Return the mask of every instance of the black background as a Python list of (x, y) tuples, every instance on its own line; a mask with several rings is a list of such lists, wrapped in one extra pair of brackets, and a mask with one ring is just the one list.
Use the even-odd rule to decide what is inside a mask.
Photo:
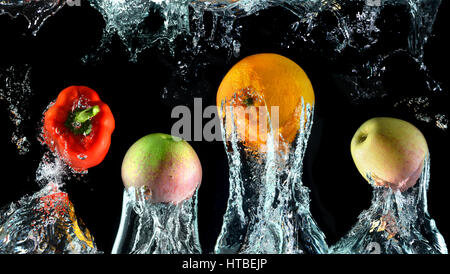
[[(377, 116), (392, 116), (410, 121), (422, 131), (427, 139), (431, 155), (431, 178), (429, 194), (429, 210), (444, 238), (448, 240), (450, 235), (447, 198), (449, 191), (447, 172), (448, 133), (431, 124), (418, 121), (410, 110), (393, 108), (394, 101), (409, 95), (425, 95), (433, 98), (433, 109), (445, 110), (449, 83), (447, 75), (448, 43), (444, 40), (447, 21), (448, 1), (443, 1), (434, 27), (433, 34), (425, 48), (425, 62), (445, 91), (440, 94), (433, 94), (424, 87), (423, 76), (406, 56), (399, 54), (389, 60), (388, 68), (383, 80), (389, 96), (356, 105), (351, 102), (343, 85), (336, 81), (336, 72), (356, 58), (349, 53), (347, 61), (328, 60), (326, 47), (322, 52), (299, 43), (288, 49), (279, 46), (288, 33), (287, 27), (294, 20), (288, 12), (280, 8), (273, 8), (239, 20), (243, 27), (240, 40), (242, 45), (239, 57), (228, 58), (226, 50), (210, 50), (198, 57), (192, 65), (207, 59), (208, 63), (190, 83), (182, 83), (189, 91), (183, 93), (181, 87), (176, 98), (162, 99), (163, 87), (169, 87), (169, 92), (177, 90), (178, 81), (174, 77), (176, 58), (169, 57), (165, 52), (154, 47), (144, 51), (137, 63), (129, 62), (125, 49), (117, 38), (112, 42), (111, 51), (99, 62), (83, 64), (80, 59), (96, 49), (102, 36), (104, 24), (102, 16), (85, 2), (79, 7), (65, 7), (45, 23), (35, 38), (26, 31), (27, 22), (21, 17), (12, 19), (5, 15), (0, 16), (0, 68), (4, 69), (10, 65), (31, 64), (31, 82), (33, 93), (28, 109), (31, 119), (24, 122), (25, 135), (32, 141), (30, 152), (21, 156), (10, 140), (13, 126), (4, 102), (0, 102), (0, 133), (2, 188), (0, 192), (0, 207), (40, 189), (35, 181), (35, 172), (45, 149), (37, 140), (42, 112), (63, 88), (72, 85), (85, 85), (93, 88), (110, 107), (117, 121), (110, 151), (102, 164), (89, 170), (88, 175), (69, 181), (66, 186), (77, 213), (94, 236), (99, 249), (109, 254), (117, 231), (121, 211), (123, 187), (120, 174), (121, 162), (128, 148), (139, 138), (153, 132), (169, 133), (175, 120), (170, 118), (172, 108), (180, 103), (192, 107), (193, 96), (202, 98), (204, 106), (215, 104), (216, 90), (225, 74), (239, 59), (255, 53), (272, 52), (286, 56), (298, 63), (307, 73), (315, 89), (316, 101), (314, 124), (305, 161), (304, 183), (311, 188), (311, 212), (325, 234), (329, 245), (333, 244), (351, 228), (360, 212), (370, 206), (371, 188), (357, 172), (350, 155), (350, 141), (357, 128), (367, 119)], [(228, 195), (228, 166), (223, 144), (219, 142), (190, 142), (198, 154), (203, 166), (203, 179), (199, 194), (199, 230), (202, 247), (205, 252), (211, 252), (219, 233)], [(404, 43), (409, 25), (407, 19), (385, 23), (392, 32), (392, 43)], [(391, 41), (384, 41), (387, 48)], [(184, 47), (181, 40), (178, 48)]]

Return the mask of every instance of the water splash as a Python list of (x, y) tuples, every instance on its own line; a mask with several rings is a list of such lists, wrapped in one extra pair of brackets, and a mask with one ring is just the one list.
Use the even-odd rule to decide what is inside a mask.
[[(195, 75), (200, 68), (207, 66), (208, 61), (198, 62), (195, 56), (203, 54), (205, 50), (222, 48), (227, 50), (230, 56), (238, 57), (241, 49), (240, 34), (242, 26), (238, 19), (255, 14), (263, 10), (274, 7), (282, 7), (299, 19), (291, 23), (291, 31), (285, 33), (284, 40), (280, 42), (281, 48), (291, 48), (295, 46), (316, 51), (330, 60), (351, 60), (347, 67), (337, 72), (335, 76), (346, 86), (350, 100), (357, 104), (362, 104), (370, 100), (386, 97), (389, 93), (384, 86), (383, 78), (389, 58), (401, 52), (407, 53), (417, 64), (417, 70), (422, 73), (427, 90), (433, 92), (443, 91), (440, 83), (433, 78), (424, 61), (424, 48), (431, 34), (441, 0), (357, 0), (353, 1), (335, 0), (222, 0), (177, 0), (173, 1), (163, 0), (90, 0), (91, 5), (102, 13), (106, 23), (103, 39), (99, 50), (91, 56), (86, 56), (85, 61), (104, 52), (108, 52), (111, 39), (117, 34), (128, 50), (131, 61), (136, 61), (140, 52), (155, 45), (168, 50), (173, 55), (177, 52), (176, 45), (177, 39), (181, 39), (188, 44), (177, 57), (179, 73), (176, 77), (182, 79), (181, 83), (186, 83), (189, 76)], [(37, 30), (42, 23), (69, 1), (0, 1), (0, 14), (5, 13), (13, 15), (22, 14), (26, 16), (32, 28)], [(447, 114), (442, 112), (434, 115), (437, 126), (448, 119)], [(205, 20), (205, 14), (212, 14), (212, 27)], [(392, 29), (406, 24), (410, 25), (408, 29)], [(423, 111), (413, 113), (417, 117), (423, 117)], [(406, 33), (406, 37), (397, 37), (396, 33)], [(200, 63), (200, 66), (189, 66), (193, 62)], [(189, 92), (188, 88), (182, 88), (183, 92)], [(401, 100), (392, 104), (401, 105)], [(434, 99), (432, 93), (426, 96)], [(149, 14), (158, 14), (154, 18)], [(441, 130), (447, 128), (440, 125)]]
[(56, 184), (59, 188), (64, 186), (64, 181), (69, 178), (69, 170), (64, 162), (58, 157), (54, 153), (46, 152), (41, 159), (36, 174), (35, 180), (40, 187), (44, 187), (50, 183)]
[(19, 154), (23, 155), (29, 152), (30, 147), (30, 143), (24, 132), (23, 123), (31, 117), (28, 112), (29, 104), (32, 93), (30, 82), (31, 67), (27, 65), (24, 66), (11, 66), (5, 70), (0, 70), (0, 101), (6, 103), (13, 130), (11, 138), (11, 142), (16, 145)]
[(31, 34), (36, 35), (40, 28), (48, 18), (55, 14), (58, 11), (66, 4), (66, 0), (35, 0), (31, 1), (27, 0), (0, 0), (0, 15), (7, 14), (13, 17), (24, 16), (28, 23), (28, 29), (33, 33)]
[[(139, 53), (155, 45), (166, 50), (173, 55), (176, 49), (176, 42), (178, 38), (192, 42), (192, 51), (199, 53), (201, 49), (199, 41), (205, 37), (204, 13), (213, 12), (214, 29), (206, 39), (213, 43), (216, 32), (220, 29), (225, 30), (225, 34), (217, 35), (220, 41), (212, 46), (229, 48), (237, 54), (239, 50), (239, 41), (235, 39), (236, 33), (233, 25), (234, 19), (251, 14), (269, 6), (269, 1), (252, 1), (244, 0), (238, 1), (170, 0), (134, 0), (130, 1), (118, 0), (111, 1), (105, 0), (91, 0), (91, 5), (102, 14), (106, 23), (104, 34), (100, 48), (94, 56), (86, 56), (85, 61), (98, 58), (99, 54), (106, 51), (111, 39), (117, 34), (129, 52), (131, 61), (137, 61)], [(150, 13), (159, 15), (151, 17), (154, 21), (146, 22), (150, 17)], [(194, 32), (190, 27), (194, 25)]]
[(55, 154), (47, 151), (43, 156), (36, 172), (36, 182), (42, 189), (30, 196), (26, 196), (18, 201), (0, 209), (0, 253), (11, 254), (34, 254), (51, 253), (55, 254), (66, 253), (80, 254), (101, 253), (96, 246), (94, 240), (89, 231), (75, 213), (74, 206), (70, 201), (67, 193), (62, 190), (67, 180), (71, 177), (76, 178), (79, 174), (73, 171)]
[[(235, 122), (233, 122), (232, 132), (225, 132), (225, 117), (222, 122), (222, 133), (229, 164), (229, 195), (227, 207), (223, 220), (222, 229), (216, 244), (215, 253), (243, 253), (258, 254), (287, 253), (304, 253), (317, 254), (326, 253), (328, 249), (324, 235), (318, 227), (311, 215), (309, 208), (309, 189), (302, 184), (303, 159), (312, 124), (313, 110), (311, 106), (302, 102), (299, 117), (300, 129), (295, 141), (291, 147), (276, 149), (274, 130), (270, 129), (266, 153), (255, 153), (247, 148), (239, 141)], [(226, 115), (233, 115), (233, 107), (230, 109)], [(231, 116), (231, 121), (236, 120)]]
[[(385, 81), (386, 71), (390, 69), (390, 60), (400, 54), (406, 54), (416, 65), (416, 72), (422, 75), (425, 88), (424, 95), (433, 100), (440, 100), (435, 98), (436, 92), (442, 91), (441, 84), (433, 78), (424, 61), (424, 48), (432, 32), (434, 22), (441, 3), (441, 0), (357, 0), (353, 1), (335, 0), (252, 0), (227, 1), (185, 0), (170, 1), (162, 0), (149, 0), (119, 1), (91, 0), (92, 5), (102, 13), (106, 23), (105, 34), (98, 54), (107, 51), (112, 38), (117, 33), (129, 53), (131, 61), (137, 61), (139, 54), (149, 48), (156, 46), (168, 52), (175, 59), (173, 83), (177, 83), (177, 87), (166, 86), (164, 91), (167, 98), (177, 98), (182, 93), (192, 94), (196, 89), (191, 84), (201, 71), (208, 67), (211, 61), (201, 57), (207, 52), (222, 49), (227, 52), (228, 58), (241, 56), (241, 32), (245, 26), (242, 19), (257, 14), (266, 9), (280, 7), (295, 17), (279, 42), (280, 49), (299, 48), (307, 54), (320, 56), (328, 61), (330, 67), (340, 64), (333, 76), (344, 87), (350, 101), (355, 104), (364, 104), (370, 101), (387, 98), (393, 91), (388, 88)], [(440, 125), (448, 119), (446, 113), (440, 112), (433, 115), (435, 124)], [(426, 111), (422, 109), (413, 113), (414, 117), (423, 117)], [(402, 105), (402, 99), (394, 100), (393, 107)], [(445, 125), (437, 128), (446, 129)], [(181, 41), (182, 47), (176, 42)]]
[(124, 191), (122, 214), (121, 221), (112, 252), (114, 254), (197, 254), (201, 253), (201, 248), (199, 240), (197, 221), (198, 216), (197, 207), (197, 193), (191, 198), (176, 205), (169, 203), (152, 203), (149, 195), (144, 187), (136, 189), (131, 187)]
[[(412, 23), (410, 31), (408, 38), (408, 49), (413, 57), (415, 57), (419, 63), (423, 64), (424, 48), (432, 31), (433, 25), (439, 8), (441, 4), (441, 0), (407, 0), (408, 5)], [(422, 69), (426, 69), (424, 66)]]
[[(107, 51), (113, 37), (117, 35), (125, 46), (130, 56), (130, 61), (137, 61), (138, 54), (154, 44), (171, 44), (177, 36), (189, 31), (189, 17), (187, 0), (133, 0), (129, 1), (121, 0), (90, 0), (91, 5), (99, 11), (103, 15), (106, 25), (100, 47), (97, 52), (84, 58), (85, 62), (93, 60), (98, 60), (105, 51)], [(143, 22), (149, 17), (150, 13), (158, 13), (162, 19), (162, 25), (158, 22), (151, 22), (148, 28)]]
[[(70, 201), (67, 193), (62, 190), (68, 178), (78, 178), (83, 175), (72, 170), (54, 153), (47, 151), (42, 157), (37, 170), (35, 180), (41, 190), (31, 195), (27, 195), (18, 201), (0, 209), (0, 253), (26, 254), (47, 253), (98, 253), (94, 240), (87, 229), (76, 216), (74, 207)], [(31, 66), (12, 66), (6, 70), (0, 72), (0, 99), (8, 104), (8, 108), (13, 125), (13, 136), (12, 140), (17, 146), (19, 155), (28, 152), (29, 141), (23, 134), (23, 122), (30, 118), (27, 112), (32, 94), (30, 82), (30, 76)], [(39, 141), (44, 144), (42, 131)]]
[[(242, 18), (272, 7), (283, 7), (297, 18), (290, 25), (290, 29), (279, 42), (280, 49), (300, 49), (306, 53), (324, 57), (330, 66), (339, 63), (345, 64), (336, 71), (335, 77), (345, 84), (348, 97), (356, 104), (363, 104), (374, 99), (385, 98), (392, 91), (387, 89), (384, 77), (389, 69), (389, 60), (399, 54), (405, 54), (414, 61), (417, 71), (421, 72), (426, 88), (422, 97), (400, 98), (392, 103), (396, 109), (404, 108), (419, 120), (435, 124), (440, 129), (446, 130), (448, 122), (447, 113), (431, 112), (429, 106), (437, 99), (434, 95), (443, 91), (441, 84), (434, 80), (424, 61), (424, 49), (430, 35), (441, 0), (365, 0), (354, 1), (322, 0), (284, 0), (198, 1), (134, 0), (130, 1), (116, 0), (90, 0), (92, 6), (99, 10), (105, 19), (106, 27), (101, 49), (107, 51), (111, 38), (117, 34), (128, 50), (132, 60), (137, 60), (139, 53), (152, 46), (168, 47), (169, 51), (177, 60), (176, 78), (180, 78), (182, 85), (176, 89), (188, 93), (193, 91), (186, 84), (195, 81), (196, 72), (209, 64), (209, 60), (198, 62), (198, 57), (209, 50), (225, 49), (230, 57), (239, 57), (241, 53), (241, 32), (243, 27)], [(289, 239), (296, 238), (296, 225), (292, 226), (294, 218), (311, 232), (298, 235), (299, 242), (309, 242), (311, 253), (324, 251), (323, 236), (311, 220), (309, 212), (308, 192), (306, 188), (293, 183), (283, 192), (285, 186), (274, 186), (269, 182), (263, 190), (269, 192), (245, 203), (265, 203), (274, 197), (272, 192), (295, 196), (297, 208), (285, 204), (288, 213), (285, 220), (277, 219), (279, 206), (270, 210), (275, 215), (267, 216), (260, 207), (256, 207), (255, 212), (266, 218), (272, 233), (261, 232), (262, 222), (245, 218), (251, 209), (229, 206), (229, 224), (234, 222), (239, 229), (234, 235), (225, 225), (217, 248), (218, 252), (250, 252), (253, 244), (267, 240), (269, 245), (261, 244), (260, 252), (307, 252), (308, 248), (278, 235), (295, 235)], [(65, 1), (0, 1), (0, 14), (7, 13), (13, 16), (24, 15), (30, 23), (34, 35), (44, 21), (62, 7)], [(230, 178), (230, 184), (236, 185), (236, 191), (229, 194), (244, 200), (247, 193), (244, 186), (240, 187), (239, 174), (243, 169), (231, 167), (230, 174), (235, 173), (238, 179)], [(229, 156), (230, 163), (235, 160), (248, 170), (255, 161), (251, 155), (242, 155), (232, 152)], [(265, 177), (261, 182), (277, 180), (276, 176), (265, 171), (274, 166), (269, 163), (279, 156), (274, 156), (259, 163)], [(28, 151), (27, 140), (20, 131), (14, 134), (13, 142), (18, 145), (19, 151)], [(8, 89), (0, 90), (0, 99), (18, 97)], [(160, 13), (161, 22), (146, 22), (151, 12)], [(44, 176), (37, 173), (37, 180), (43, 187), (49, 180), (46, 176), (52, 173), (43, 172)], [(178, 38), (189, 44), (181, 50), (175, 46)], [(19, 108), (18, 112), (8, 106), (15, 124), (15, 113), (24, 113)], [(206, 13), (212, 14), (212, 28), (204, 17)], [(175, 91), (171, 88), (166, 88), (164, 93), (166, 98)], [(243, 159), (251, 159), (249, 164), (239, 163)], [(386, 223), (390, 217), (386, 217), (378, 223)], [(236, 144), (233, 151), (240, 151), (240, 146)], [(406, 25), (406, 29), (391, 28)], [(287, 197), (281, 196), (280, 201), (287, 201)], [(0, 71), (0, 80), (6, 74)], [(42, 170), (46, 170), (47, 164), (42, 164)], [(27, 98), (18, 100), (25, 103)]]
[[(443, 91), (440, 83), (433, 78), (424, 61), (425, 46), (431, 34), (441, 2), (440, 0), (404, 0), (362, 1), (292, 1), (290, 9), (298, 15), (299, 20), (293, 23), (291, 27), (292, 33), (288, 33), (281, 46), (285, 48), (299, 47), (303, 49), (309, 47), (308, 52), (321, 56), (326, 56), (330, 66), (337, 63), (341, 64), (334, 76), (335, 81), (339, 82), (344, 87), (350, 101), (356, 104), (361, 105), (376, 99), (386, 98), (396, 91), (386, 85), (386, 71), (391, 69), (391, 60), (399, 56), (406, 56), (415, 68), (408, 68), (421, 77), (424, 88), (421, 92), (428, 100), (434, 101), (441, 100), (437, 93)], [(446, 129), (444, 122), (449, 119), (445, 113), (430, 114), (424, 105), (415, 104), (415, 108), (405, 108), (407, 112), (412, 113), (419, 120), (437, 124), (437, 128)], [(412, 100), (393, 99), (393, 107), (402, 108)]]
[(428, 123), (434, 123), (436, 127), (441, 129), (446, 130), (448, 126), (448, 119), (446, 114), (440, 113), (433, 109), (432, 105), (432, 101), (429, 97), (423, 96), (417, 97), (409, 97), (402, 99), (398, 100), (394, 105), (394, 107), (408, 111), (408, 110), (413, 112), (416, 119)]
[(99, 253), (95, 245), (94, 240), (88, 230), (80, 220), (76, 217), (74, 208), (68, 197), (67, 193), (60, 190), (57, 184), (49, 184), (38, 192), (30, 196), (26, 196), (17, 202), (4, 207), (0, 211), (0, 254), (62, 254)]
[[(358, 222), (352, 228), (349, 233), (330, 248), (330, 253), (351, 254), (371, 253), (386, 254), (447, 254), (448, 252), (446, 244), (435, 223), (428, 213), (427, 196), (430, 174), (430, 159), (428, 156), (425, 161), (421, 177), (415, 186), (404, 192), (394, 191), (390, 188), (382, 187), (374, 187), (371, 207), (367, 210), (363, 211), (358, 218)], [(376, 185), (373, 181), (372, 185)]]

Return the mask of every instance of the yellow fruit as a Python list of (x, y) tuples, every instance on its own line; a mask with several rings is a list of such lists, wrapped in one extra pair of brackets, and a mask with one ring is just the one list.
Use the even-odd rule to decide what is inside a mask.
[(373, 181), (376, 185), (390, 187), (395, 190), (403, 191), (415, 185), (422, 171), (424, 160), (428, 153), (428, 147), (424, 136), (416, 127), (409, 123), (400, 119), (384, 117), (377, 117), (369, 120), (362, 124), (353, 137), (351, 143), (351, 153), (356, 166), (358, 170), (365, 179), (370, 182), (368, 175), (372, 177)]
[[(314, 105), (315, 100), (314, 93), (310, 80), (300, 66), (291, 60), (278, 54), (264, 53), (246, 57), (232, 67), (220, 84), (217, 95), (217, 104), (221, 117), (225, 117), (228, 112), (222, 112), (222, 102), (224, 107), (233, 106), (234, 124), (240, 125), (236, 130), (239, 138), (247, 147), (256, 150), (260, 150), (267, 143), (268, 131), (263, 128), (270, 129), (270, 125), (258, 126), (259, 123), (267, 123), (267, 119), (272, 113), (271, 107), (279, 106), (278, 127), (276, 134), (281, 142), (292, 143), (300, 127), (300, 116), (302, 109), (302, 97), (305, 104)], [(232, 120), (227, 118), (225, 128), (228, 136), (232, 131)], [(248, 109), (252, 107), (265, 107), (252, 112)]]

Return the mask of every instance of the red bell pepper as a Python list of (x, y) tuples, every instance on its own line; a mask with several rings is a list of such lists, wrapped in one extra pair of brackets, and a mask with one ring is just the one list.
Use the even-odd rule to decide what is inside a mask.
[(56, 101), (45, 113), (43, 129), (44, 140), (51, 150), (58, 153), (63, 160), (76, 171), (84, 171), (91, 167), (98, 165), (103, 161), (109, 149), (111, 141), (111, 135), (115, 127), (115, 121), (110, 109), (106, 104), (101, 101), (97, 93), (93, 90), (87, 87), (81, 86), (71, 86), (61, 91)]

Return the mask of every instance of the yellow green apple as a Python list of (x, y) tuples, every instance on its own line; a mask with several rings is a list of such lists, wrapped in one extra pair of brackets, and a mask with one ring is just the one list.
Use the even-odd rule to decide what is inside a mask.
[(377, 117), (369, 120), (362, 124), (353, 137), (351, 143), (351, 155), (358, 170), (367, 181), (373, 183), (378, 186), (390, 187), (394, 190), (404, 191), (413, 186), (414, 186), (421, 174), (425, 158), (428, 153), (428, 148), (426, 140), (424, 136), (415, 126), (410, 123), (400, 119), (385, 117)]
[(159, 202), (176, 204), (192, 197), (195, 191), (200, 185), (202, 177), (202, 169), (200, 161), (194, 149), (183, 139), (166, 134), (160, 133), (154, 133), (143, 137), (136, 142), (130, 147), (125, 156), (122, 165), (122, 180), (126, 188), (133, 187), (137, 188), (144, 187), (150, 196), (152, 202)]

